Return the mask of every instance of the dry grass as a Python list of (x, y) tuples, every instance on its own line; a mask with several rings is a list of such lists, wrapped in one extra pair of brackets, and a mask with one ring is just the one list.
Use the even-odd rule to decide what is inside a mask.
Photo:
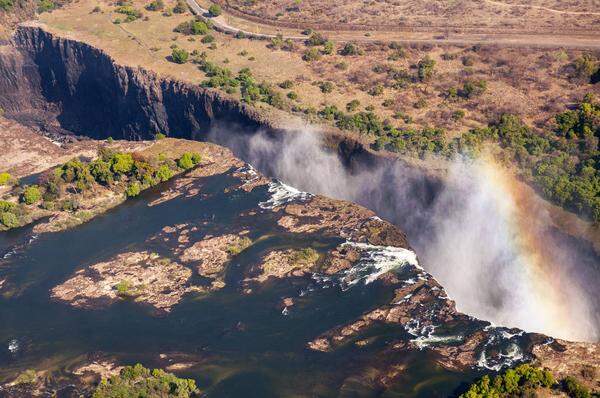
[[(352, 98), (360, 101), (359, 111), (371, 105), (375, 112), (399, 127), (439, 126), (446, 128), (450, 137), (473, 127), (484, 125), (504, 112), (517, 113), (530, 123), (543, 124), (553, 114), (571, 104), (589, 91), (600, 93), (599, 85), (580, 85), (570, 82), (564, 68), (583, 51), (543, 50), (512, 48), (420, 45), (403, 46), (405, 56), (391, 61), (387, 59), (395, 52), (384, 42), (362, 43), (363, 55), (347, 57), (337, 54), (323, 56), (321, 60), (309, 63), (302, 60), (302, 53), (306, 47), (299, 43), (293, 52), (268, 48), (269, 42), (236, 38), (213, 32), (217, 45), (216, 50), (200, 42), (200, 36), (191, 37), (172, 32), (176, 25), (191, 18), (192, 14), (163, 16), (161, 12), (143, 12), (148, 19), (117, 25), (111, 22), (121, 15), (113, 13), (115, 6), (108, 2), (99, 0), (81, 0), (40, 18), (50, 30), (61, 35), (84, 41), (104, 49), (120, 63), (148, 68), (161, 74), (197, 84), (206, 78), (195, 64), (176, 65), (168, 61), (172, 44), (191, 51), (205, 52), (208, 60), (236, 72), (243, 68), (250, 68), (258, 81), (268, 81), (285, 96), (290, 90), (298, 94), (298, 100), (288, 103), (303, 109), (307, 108), (320, 109), (327, 104), (333, 104), (343, 110)], [(405, 70), (414, 76), (416, 63), (426, 55), (436, 60), (436, 76), (428, 83), (410, 83), (404, 88), (391, 88), (388, 75), (373, 70), (376, 65)], [(483, 95), (467, 100), (448, 100), (445, 95), (450, 87), (460, 87), (468, 80), (486, 80), (488, 87)], [(318, 82), (333, 81), (334, 89), (329, 93), (321, 92)], [(392, 117), (399, 112), (410, 116), (414, 122), (407, 124)], [(374, 97), (368, 91), (378, 83), (385, 86), (382, 94)], [(450, 116), (457, 110), (465, 110), (466, 116), (457, 122)], [(285, 80), (294, 81), (292, 89), (281, 89), (276, 86)], [(263, 104), (257, 104), (266, 112), (272, 112), (273, 108)], [(145, 2), (136, 0), (133, 5), (142, 10)], [(335, 66), (341, 62), (346, 62), (348, 66), (345, 71)], [(103, 10), (99, 14), (91, 12), (97, 5)], [(422, 99), (426, 102), (425, 107), (414, 107)], [(167, 5), (174, 6), (174, 1), (167, 1)]]
[(570, 2), (558, 0), (486, 0), (482, 1), (470, 0), (461, 1), (453, 0), (434, 0), (430, 1), (410, 0), (340, 0), (336, 1), (304, 0), (297, 2), (293, 0), (216, 0), (227, 8), (249, 15), (272, 21), (294, 24), (294, 23), (333, 24), (384, 26), (392, 27), (402, 25), (423, 26), (493, 27), (526, 29), (545, 28), (559, 29), (588, 28), (600, 21), (600, 13), (597, 2), (593, 0)]

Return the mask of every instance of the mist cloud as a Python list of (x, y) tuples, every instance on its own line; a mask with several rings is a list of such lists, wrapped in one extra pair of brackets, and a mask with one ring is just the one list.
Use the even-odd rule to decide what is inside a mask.
[(529, 205), (524, 211), (522, 199), (511, 194), (510, 181), (488, 162), (457, 159), (450, 165), (444, 184), (432, 193), (432, 184), (422, 172), (398, 162), (349, 171), (337, 154), (324, 149), (318, 134), (307, 127), (275, 138), (263, 133), (253, 135), (231, 134), (231, 127), (223, 127), (212, 132), (212, 139), (229, 147), (238, 155), (262, 172), (301, 190), (355, 202), (364, 205), (397, 225), (405, 231), (423, 266), (442, 284), (460, 311), (503, 326), (516, 327), (567, 339), (597, 341), (600, 337), (600, 319), (597, 296), (600, 279), (596, 266), (598, 259), (592, 251), (553, 230), (542, 206)]

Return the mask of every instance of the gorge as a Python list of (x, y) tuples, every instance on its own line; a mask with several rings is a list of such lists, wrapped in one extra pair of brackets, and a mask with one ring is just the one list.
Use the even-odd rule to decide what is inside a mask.
[[(375, 154), (357, 140), (335, 131), (315, 131), (301, 124), (275, 125), (249, 108), (212, 91), (155, 75), (150, 71), (118, 65), (107, 54), (84, 43), (54, 36), (37, 26), (21, 26), (10, 43), (0, 47), (0, 106), (8, 117), (53, 137), (68, 133), (99, 139), (149, 140), (155, 132), (165, 132), (169, 137), (214, 142), (224, 146), (264, 175), (278, 179), (302, 191), (359, 203), (405, 231), (410, 247), (395, 241), (374, 243), (380, 248), (390, 246), (414, 249), (420, 262), (399, 261), (413, 266), (403, 280), (423, 278), (433, 300), (434, 320), (448, 322), (446, 333), (436, 336), (433, 319), (413, 326), (417, 337), (425, 345), (437, 338), (457, 337), (451, 333), (456, 328), (467, 342), (495, 346), (476, 355), (487, 368), (507, 365), (544, 340), (538, 335), (507, 329), (514, 327), (568, 340), (598, 342), (600, 330), (598, 291), (600, 284), (599, 257), (592, 243), (570, 236), (555, 226), (544, 203), (490, 159), (458, 159), (452, 163), (429, 168)], [(347, 312), (319, 325), (319, 330), (306, 324), (314, 321), (301, 315), (298, 336), (288, 336), (280, 346), (310, 340), (317, 351), (329, 351), (344, 338), (336, 338), (339, 325), (364, 316), (365, 323), (383, 319), (363, 297), (373, 295), (378, 307), (409, 298), (414, 292), (398, 298), (376, 284), (365, 291), (350, 289), (348, 294), (352, 303)], [(178, 322), (187, 322), (194, 307), (184, 305), (168, 326), (136, 314), (128, 307), (117, 310), (131, 319), (120, 340), (98, 340), (98, 347), (122, 347), (144, 328), (159, 329), (154, 338)], [(157, 213), (155, 220), (138, 221), (110, 239), (109, 251), (115, 256), (146, 233), (155, 232), (164, 218)], [(247, 309), (237, 298), (223, 325), (244, 317), (242, 325), (231, 326), (224, 344), (215, 335), (208, 338), (224, 352), (245, 342), (236, 332), (255, 322), (239, 314)], [(105, 218), (84, 227), (82, 238), (74, 232), (50, 238), (65, 242), (77, 238), (85, 251), (85, 238), (105, 229), (116, 230), (115, 222)], [(137, 220), (145, 207), (140, 203), (116, 210), (117, 220)], [(171, 224), (183, 216), (176, 213), (187, 203), (189, 214), (195, 214), (195, 204), (179, 201), (166, 206)], [(172, 340), (193, 338), (187, 331), (160, 344), (153, 338), (138, 343), (138, 348), (146, 344), (175, 345), (182, 352), (185, 348)], [(282, 360), (284, 347), (268, 365), (271, 371), (285, 365), (290, 375), (295, 370)], [(462, 314), (456, 315), (441, 286), (460, 311), (498, 326), (496, 330)], [(210, 306), (233, 299), (224, 294), (201, 304), (204, 311), (211, 312)], [(255, 311), (271, 299), (260, 295), (248, 304)], [(332, 370), (346, 359), (343, 353), (322, 365)], [(325, 237), (312, 246), (324, 245), (329, 251), (341, 243)], [(287, 329), (271, 313), (262, 315), (277, 325), (275, 336)], [(392, 322), (381, 326), (383, 335), (398, 333), (398, 326)], [(213, 181), (208, 193), (220, 196), (224, 183)], [(248, 210), (245, 198), (231, 201), (236, 211)], [(268, 200), (265, 188), (250, 199), (260, 204)], [(320, 299), (306, 305), (315, 307), (326, 298), (338, 303), (323, 290), (319, 290)], [(397, 257), (384, 250), (376, 255), (397, 265)], [(291, 296), (300, 286), (285, 286), (280, 296)], [(424, 363), (411, 371), (432, 376)], [(253, 377), (250, 372), (240, 375), (242, 387)], [(209, 202), (201, 211), (215, 212), (216, 203)], [(385, 371), (394, 366), (397, 353), (393, 353)], [(422, 275), (418, 269), (418, 264), (434, 277)], [(439, 352), (447, 357), (458, 356), (457, 352)], [(406, 311), (414, 319), (420, 319), (413, 309)], [(69, 276), (71, 270), (65, 267), (60, 276)], [(127, 236), (140, 227), (137, 238)], [(265, 231), (256, 234), (256, 239), (272, 227), (264, 225)], [(455, 379), (448, 388), (452, 390), (459, 382)], [(336, 282), (316, 279), (316, 284)], [(86, 321), (95, 324), (91, 315), (86, 315)], [(399, 281), (385, 280), (392, 287)], [(251, 328), (254, 338), (261, 333)], [(415, 362), (426, 361), (418, 354)], [(269, 244), (280, 245), (276, 237)], [(364, 387), (365, 380), (353, 381)], [(156, 191), (146, 194), (156, 199)], [(455, 376), (444, 373), (445, 380)]]

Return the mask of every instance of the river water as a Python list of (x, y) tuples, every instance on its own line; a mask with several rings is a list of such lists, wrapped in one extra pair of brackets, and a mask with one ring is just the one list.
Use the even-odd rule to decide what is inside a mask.
[[(31, 228), (0, 235), (0, 280), (5, 280), (0, 302), (0, 377), (4, 383), (24, 369), (48, 370), (58, 382), (72, 368), (95, 356), (117, 358), (122, 365), (140, 362), (149, 367), (169, 365), (159, 354), (183, 354), (197, 364), (177, 374), (195, 379), (208, 396), (222, 397), (341, 396), (384, 396), (417, 397), (447, 396), (479, 372), (458, 373), (448, 371), (435, 364), (428, 350), (414, 350), (401, 358), (380, 354), (387, 341), (408, 335), (401, 326), (379, 326), (368, 330), (367, 335), (376, 337), (375, 343), (361, 349), (351, 344), (329, 353), (315, 352), (306, 348), (306, 343), (329, 329), (352, 321), (363, 313), (391, 301), (393, 291), (379, 283), (359, 283), (348, 289), (333, 285), (321, 285), (308, 277), (287, 278), (266, 283), (251, 294), (243, 294), (240, 284), (244, 271), (268, 251), (274, 249), (311, 246), (321, 252), (337, 246), (343, 240), (311, 235), (292, 235), (277, 228), (274, 213), (256, 205), (268, 200), (271, 194), (263, 186), (249, 193), (239, 190), (224, 193), (224, 189), (232, 183), (232, 176), (217, 176), (204, 179), (201, 195), (183, 196), (152, 206), (147, 204), (160, 196), (159, 189), (152, 190), (82, 225), (66, 231), (31, 237)], [(250, 226), (250, 237), (259, 242), (233, 259), (227, 271), (225, 288), (206, 297), (188, 296), (167, 315), (159, 316), (140, 304), (124, 301), (99, 310), (82, 310), (50, 299), (50, 290), (70, 277), (76, 271), (126, 251), (151, 250), (170, 257), (171, 247), (150, 238), (160, 233), (162, 227), (190, 223), (203, 226), (192, 239), (221, 234), (241, 226)], [(405, 363), (406, 368), (399, 380), (384, 393), (371, 377), (373, 370), (393, 360)], [(296, 304), (283, 313), (280, 304), (284, 297), (295, 297)], [(258, 214), (241, 219), (240, 214), (252, 209)]]

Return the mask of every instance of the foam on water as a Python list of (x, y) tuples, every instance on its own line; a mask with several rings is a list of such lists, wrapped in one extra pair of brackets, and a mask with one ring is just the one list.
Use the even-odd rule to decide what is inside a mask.
[(355, 285), (361, 281), (366, 285), (371, 283), (376, 280), (382, 275), (388, 272), (402, 267), (408, 265), (412, 266), (419, 270), (423, 270), (418, 263), (416, 255), (413, 251), (403, 248), (388, 246), (376, 246), (365, 243), (347, 242), (342, 246), (348, 246), (358, 249), (361, 253), (361, 258), (354, 266), (347, 270), (341, 272), (341, 276), (340, 280), (343, 291)]
[(269, 183), (268, 190), (271, 196), (267, 201), (261, 202), (257, 205), (263, 209), (272, 209), (294, 201), (304, 201), (309, 199), (314, 196), (309, 193), (300, 191), (280, 181), (276, 181)]

